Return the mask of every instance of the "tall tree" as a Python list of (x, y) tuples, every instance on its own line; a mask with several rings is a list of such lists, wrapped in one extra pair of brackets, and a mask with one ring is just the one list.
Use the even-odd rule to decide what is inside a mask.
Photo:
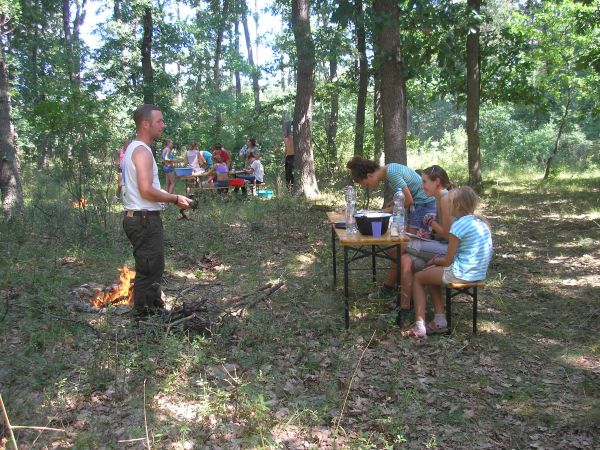
[(311, 33), (310, 20), (310, 0), (292, 0), (292, 11), (291, 22), (295, 40), (297, 55), (297, 83), (294, 113), (294, 147), (299, 175), (296, 183), (298, 192), (310, 199), (316, 198), (320, 195), (317, 183), (312, 148), (312, 120), (314, 96), (315, 49)]
[(355, 9), (354, 20), (357, 50), (358, 50), (358, 66), (359, 72), (358, 93), (355, 120), (355, 130), (354, 155), (364, 155), (365, 113), (366, 107), (367, 93), (369, 80), (366, 47), (365, 19), (362, 0), (355, 0)]
[(329, 75), (330, 97), (330, 104), (329, 119), (326, 125), (326, 141), (329, 169), (332, 174), (335, 170), (337, 161), (337, 153), (336, 138), (338, 126), (339, 110), (339, 90), (336, 85), (338, 74), (338, 58), (337, 51), (334, 49), (329, 56)]
[[(374, 0), (374, 7), (375, 20), (378, 25), (377, 30), (377, 43), (379, 51), (379, 59), (378, 64), (380, 79), (381, 102), (383, 122), (383, 135), (385, 158), (385, 163), (399, 162), (405, 165), (407, 160), (406, 141), (407, 113), (406, 86), (403, 71), (402, 55), (400, 46), (399, 23), (399, 8), (396, 0)], [(385, 191), (384, 201), (388, 201), (393, 193)]]
[[(239, 66), (237, 63), (234, 71), (235, 83), (236, 102), (239, 102), (241, 98), (241, 78), (240, 73)], [(240, 14), (236, 13), (236, 17), (234, 23), (234, 36), (235, 34), (234, 40), (236, 56), (237, 58), (240, 54), (239, 28), (239, 15)]]
[(247, 17), (248, 11), (246, 0), (242, 0), (242, 13), (241, 13), (248, 58), (248, 64), (250, 65), (252, 81), (252, 85), (254, 96), (254, 108), (257, 113), (260, 109), (260, 98), (259, 75), (259, 71), (255, 64), (253, 55), (252, 44), (250, 36)]
[(153, 19), (151, 6), (145, 6), (143, 14), (143, 34), (141, 48), (142, 69), (143, 79), (143, 96), (145, 104), (154, 104), (154, 72), (152, 64), (152, 51), (153, 29)]
[(23, 195), (20, 177), (18, 159), (14, 141), (15, 135), (11, 112), (11, 106), (6, 59), (5, 54), (5, 37), (10, 31), (10, 27), (7, 26), (10, 20), (10, 16), (3, 11), (4, 14), (0, 17), (0, 188), (2, 204), (2, 210), (6, 219), (10, 219), (20, 214), (23, 207)]
[(467, 61), (467, 102), (466, 125), (468, 156), (469, 183), (475, 191), (481, 192), (483, 188), (481, 169), (481, 157), (479, 127), (480, 83), (479, 32), (479, 22), (480, 0), (468, 0), (467, 4), (468, 6), (467, 11), (469, 18), (468, 28), (466, 57)]

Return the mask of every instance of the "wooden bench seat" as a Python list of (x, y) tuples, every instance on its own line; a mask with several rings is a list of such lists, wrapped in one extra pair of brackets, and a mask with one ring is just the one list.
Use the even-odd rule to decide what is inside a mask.
[(486, 285), (484, 281), (476, 281), (469, 283), (452, 283), (445, 286), (446, 296), (446, 317), (448, 330), (448, 334), (451, 334), (452, 330), (451, 326), (452, 298), (453, 298), (461, 294), (471, 297), (472, 303), (472, 328), (473, 334), (477, 334), (477, 314), (478, 288), (482, 288)]

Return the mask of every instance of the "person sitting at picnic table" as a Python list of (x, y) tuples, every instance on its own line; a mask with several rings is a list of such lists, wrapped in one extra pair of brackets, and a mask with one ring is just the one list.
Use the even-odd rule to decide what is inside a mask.
[[(493, 252), (493, 245), (490, 227), (486, 220), (474, 214), (479, 200), (477, 195), (472, 188), (467, 186), (451, 190), (448, 195), (451, 207), (451, 214), (457, 218), (450, 228), (448, 250), (445, 256), (432, 258), (428, 263), (429, 267), (417, 273), (414, 280), (413, 293), (415, 316), (415, 324), (401, 334), (406, 337), (423, 337), (427, 334), (447, 332), (447, 322), (441, 286), (453, 283), (468, 283), (484, 280)], [(426, 287), (429, 287), (435, 313), (434, 318), (429, 324), (425, 324)]]
[[(404, 205), (409, 211), (406, 222), (406, 231), (416, 234), (422, 226), (424, 217), (428, 214), (432, 215), (436, 213), (436, 207), (435, 198), (426, 195), (422, 188), (422, 179), (415, 171), (401, 164), (393, 163), (381, 166), (377, 162), (365, 159), (359, 156), (355, 156), (346, 164), (351, 173), (353, 181), (371, 190), (376, 188), (382, 183), (386, 183), (394, 193), (400, 190), (404, 193), (405, 200)], [(396, 294), (395, 284), (396, 280), (396, 266), (395, 262), (396, 252), (394, 248), (387, 253), (393, 258), (383, 284), (377, 291), (368, 296), (373, 300), (385, 300), (392, 299)], [(401, 316), (406, 316), (410, 308), (410, 298), (401, 298)], [(393, 203), (384, 208), (385, 211), (392, 212), (393, 208)]]
[(231, 157), (229, 151), (223, 147), (220, 143), (218, 143), (213, 146), (213, 160), (216, 155), (218, 155), (221, 161), (227, 165), (228, 169), (230, 169), (231, 165)]
[(260, 157), (260, 153), (258, 147), (256, 147), (256, 138), (248, 138), (246, 142), (239, 152), (239, 157), (243, 160), (244, 164), (244, 168), (249, 167), (248, 156), (249, 153), (253, 153)]
[(161, 157), (163, 165), (163, 170), (165, 174), (166, 182), (166, 191), (171, 195), (175, 189), (176, 181), (174, 166), (173, 142), (170, 138), (165, 141), (165, 146), (161, 153)]
[(219, 155), (213, 155), (214, 167), (205, 174), (212, 180), (212, 184), (217, 187), (222, 188), (227, 188), (229, 184), (228, 180), (229, 178), (229, 171), (226, 163), (222, 162)]
[[(243, 170), (250, 175), (239, 177), (245, 180), (249, 183), (255, 185), (263, 183), (264, 177), (264, 168), (257, 154), (252, 152), (247, 155), (249, 167)], [(245, 195), (247, 193), (246, 186), (242, 187), (242, 191)]]
[(428, 261), (437, 256), (444, 256), (447, 252), (448, 247), (449, 231), (453, 221), (451, 214), (448, 193), (451, 186), (448, 175), (444, 169), (436, 164), (421, 171), (422, 187), (426, 195), (436, 197), (436, 215), (426, 215), (422, 224), (429, 230), (420, 229), (420, 233), (433, 239), (427, 240), (412, 238), (410, 242), (406, 247), (406, 252), (401, 257), (401, 297), (409, 299), (412, 297), (412, 289), (414, 273), (424, 269)]
[(198, 144), (195, 140), (190, 144), (190, 149), (186, 152), (185, 157), (185, 162), (187, 166), (192, 168), (193, 174), (199, 174), (204, 172), (202, 166), (207, 165), (202, 154), (199, 150)]

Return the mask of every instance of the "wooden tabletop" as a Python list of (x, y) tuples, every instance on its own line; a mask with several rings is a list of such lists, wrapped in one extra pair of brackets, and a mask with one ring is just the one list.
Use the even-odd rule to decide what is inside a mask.
[[(393, 237), (390, 234), (390, 228), (389, 226), (386, 233), (380, 237), (375, 237), (361, 234), (360, 232), (353, 234), (348, 234), (345, 229), (335, 228), (336, 234), (342, 246), (352, 246), (375, 245), (389, 245), (409, 242), (411, 238), (406, 235), (402, 235)], [(327, 212), (328, 222), (332, 224), (343, 221), (345, 219), (344, 215), (336, 212)]]
[(199, 177), (205, 176), (206, 174), (206, 172), (202, 172), (204, 173), (200, 173), (184, 176), (180, 176), (177, 178), (184, 180), (194, 180)]

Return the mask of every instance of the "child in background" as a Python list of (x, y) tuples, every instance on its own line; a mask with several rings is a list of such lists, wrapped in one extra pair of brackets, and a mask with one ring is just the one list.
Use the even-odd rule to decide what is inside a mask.
[(170, 138), (165, 141), (165, 146), (161, 153), (161, 157), (163, 165), (163, 170), (165, 174), (166, 184), (165, 190), (171, 194), (174, 192), (176, 181), (174, 166), (173, 142)]
[(213, 168), (205, 174), (213, 181), (215, 186), (222, 188), (228, 188), (229, 171), (226, 163), (221, 160), (220, 155), (216, 154), (218, 155), (213, 155), (213, 159), (214, 163)]
[[(452, 215), (457, 218), (450, 228), (447, 254), (442, 257), (434, 257), (427, 263), (431, 266), (417, 273), (414, 278), (413, 297), (415, 312), (415, 322), (414, 326), (404, 331), (403, 335), (407, 337), (423, 337), (427, 334), (447, 332), (447, 324), (442, 296), (441, 286), (453, 283), (470, 282), (484, 280), (493, 251), (491, 232), (487, 222), (474, 214), (478, 201), (476, 193), (469, 187), (462, 187), (453, 190), (448, 194)], [(430, 291), (435, 312), (434, 320), (425, 326), (425, 320), (426, 286), (430, 286)]]
[[(257, 154), (253, 152), (249, 152), (247, 158), (249, 167), (243, 170), (250, 175), (241, 177), (246, 180), (251, 184), (262, 184), (264, 179), (264, 169), (262, 164)], [(242, 192), (246, 195), (246, 187), (242, 187)]]
[(117, 152), (117, 156), (118, 164), (117, 168), (118, 174), (118, 184), (116, 194), (117, 199), (120, 199), (122, 191), (123, 186), (122, 179), (122, 171), (123, 163), (125, 152), (127, 148), (131, 142), (131, 140), (126, 140), (121, 148)]

